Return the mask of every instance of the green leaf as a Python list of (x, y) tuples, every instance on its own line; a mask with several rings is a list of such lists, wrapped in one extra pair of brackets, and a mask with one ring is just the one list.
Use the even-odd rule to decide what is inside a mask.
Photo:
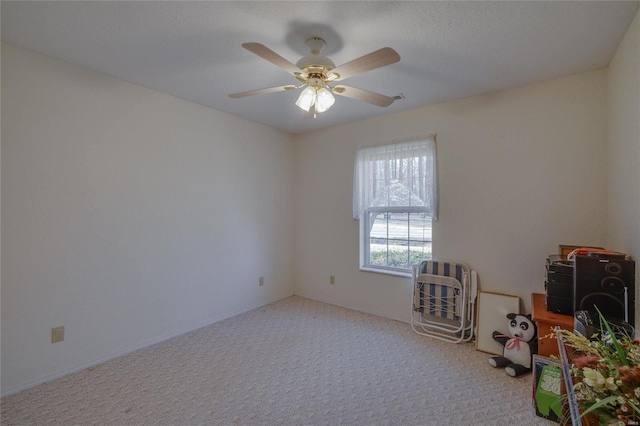
[(631, 406), (636, 413), (640, 414), (640, 407), (637, 406), (631, 402), (632, 401), (626, 400), (627, 404)]
[(581, 414), (579, 418), (581, 418), (593, 411), (598, 409), (603, 406), (611, 402), (616, 401), (618, 397), (613, 395), (602, 399), (596, 403), (592, 405)]
[(603, 315), (597, 307), (598, 306), (594, 306), (598, 313), (602, 324), (604, 325), (609, 333), (614, 347), (618, 355), (620, 363), (625, 366), (629, 366), (629, 363), (627, 359), (626, 354), (612, 330), (610, 326)]

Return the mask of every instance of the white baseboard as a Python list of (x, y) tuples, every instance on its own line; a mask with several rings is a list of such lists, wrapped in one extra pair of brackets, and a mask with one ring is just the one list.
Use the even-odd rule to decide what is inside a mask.
[(136, 351), (195, 330), (208, 326), (221, 321), (250, 311), (280, 300), (294, 295), (293, 291), (285, 294), (281, 294), (260, 302), (254, 306), (247, 307), (233, 313), (219, 317), (212, 318), (206, 321), (179, 331), (148, 340), (142, 343), (108, 355), (104, 357), (71, 369), (60, 371), (14, 386), (0, 390), (0, 397), (4, 397), (65, 376), (103, 363), (116, 358)]

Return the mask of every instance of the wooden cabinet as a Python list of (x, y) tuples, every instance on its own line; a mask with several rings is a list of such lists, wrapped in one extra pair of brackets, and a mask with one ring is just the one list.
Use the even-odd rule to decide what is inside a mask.
[(544, 337), (552, 333), (556, 326), (566, 329), (573, 330), (574, 326), (574, 320), (573, 316), (560, 314), (547, 311), (545, 303), (545, 294), (536, 293), (532, 293), (532, 298), (531, 302), (532, 310), (532, 320), (536, 323), (538, 336), (538, 354), (544, 356), (554, 355), (558, 356), (557, 340)]

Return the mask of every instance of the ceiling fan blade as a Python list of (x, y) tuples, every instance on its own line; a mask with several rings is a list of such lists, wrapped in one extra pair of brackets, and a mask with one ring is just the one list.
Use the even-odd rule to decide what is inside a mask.
[(358, 74), (392, 64), (400, 61), (400, 56), (395, 50), (389, 47), (385, 47), (339, 66), (329, 72), (340, 76), (334, 79), (336, 81), (343, 80)]
[(366, 90), (348, 86), (341, 86), (343, 85), (334, 87), (333, 92), (338, 95), (362, 101), (382, 107), (386, 107), (392, 104), (395, 99), (387, 96)]
[(242, 92), (227, 95), (231, 98), (241, 98), (254, 95), (269, 93), (295, 89), (297, 86), (289, 85), (285, 85), (287, 86), (282, 86), (253, 90)]
[(242, 47), (257, 55), (279, 67), (283, 69), (289, 73), (295, 76), (296, 75), (303, 74), (302, 70), (286, 59), (276, 53), (267, 47), (259, 43), (253, 42), (246, 43), (242, 43)]

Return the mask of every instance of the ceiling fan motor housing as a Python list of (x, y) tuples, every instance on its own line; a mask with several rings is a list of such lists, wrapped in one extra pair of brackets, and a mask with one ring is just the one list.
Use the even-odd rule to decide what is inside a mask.
[(328, 70), (335, 68), (333, 61), (326, 57), (321, 55), (309, 55), (302, 58), (296, 63), (296, 66), (304, 70), (305, 68), (312, 67), (320, 67), (324, 68)]
[(320, 38), (315, 37), (307, 40), (305, 44), (310, 48), (311, 54), (300, 59), (295, 65), (309, 73), (313, 72), (313, 70), (307, 71), (306, 68), (316, 67), (323, 68), (325, 72), (334, 68), (336, 68), (334, 62), (330, 59), (320, 54), (321, 50), (324, 48), (325, 44), (324, 40)]

